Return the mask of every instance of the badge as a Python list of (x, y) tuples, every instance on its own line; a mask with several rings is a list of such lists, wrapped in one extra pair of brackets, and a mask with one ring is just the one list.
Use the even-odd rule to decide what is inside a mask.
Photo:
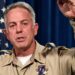
[(46, 69), (45, 65), (39, 65), (37, 71), (38, 75), (46, 75), (47, 71), (47, 67)]

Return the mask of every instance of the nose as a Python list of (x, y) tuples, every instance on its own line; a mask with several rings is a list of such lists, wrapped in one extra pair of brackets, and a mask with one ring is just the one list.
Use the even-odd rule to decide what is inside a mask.
[(17, 33), (21, 33), (23, 29), (22, 30), (22, 25), (18, 24), (17, 23), (16, 32)]

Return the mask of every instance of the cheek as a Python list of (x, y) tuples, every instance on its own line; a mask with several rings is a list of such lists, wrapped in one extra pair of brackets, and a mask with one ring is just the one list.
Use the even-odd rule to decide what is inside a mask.
[(13, 35), (9, 34), (9, 39), (10, 41), (14, 40), (14, 35), (12, 34)]
[(27, 33), (27, 35), (32, 36), (34, 36), (34, 34), (33, 30), (29, 30)]
[(13, 31), (11, 33), (11, 30), (8, 34), (8, 40), (14, 40), (15, 39), (15, 35)]
[(35, 34), (33, 29), (29, 29), (28, 31), (27, 29), (25, 36), (26, 36), (30, 39), (34, 38), (34, 36)]
[(28, 34), (33, 34), (34, 32), (34, 28), (31, 26), (28, 27), (23, 31)]

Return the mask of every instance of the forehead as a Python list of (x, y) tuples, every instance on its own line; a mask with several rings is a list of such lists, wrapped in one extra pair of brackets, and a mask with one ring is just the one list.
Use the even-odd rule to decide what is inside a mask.
[(7, 13), (6, 17), (10, 19), (11, 18), (17, 18), (15, 19), (19, 18), (17, 19), (22, 18), (26, 17), (24, 18), (31, 17), (32, 17), (30, 12), (26, 9), (17, 7), (18, 8), (15, 8), (11, 10)]
[(22, 5), (15, 5), (11, 6), (8, 6), (6, 11), (5, 12), (6, 15), (10, 10), (17, 8), (22, 8), (30, 12), (32, 12), (30, 8), (26, 6)]
[(68, 0), (70, 1), (74, 4), (75, 4), (75, 0)]
[(7, 23), (12, 22), (19, 22), (23, 20), (32, 20), (32, 16), (31, 15), (27, 10), (23, 8), (17, 8), (19, 7), (15, 8), (9, 11), (6, 16), (5, 19), (5, 20)]
[[(9, 10), (7, 14), (11, 12), (29, 12), (30, 13), (27, 9), (20, 7), (15, 7), (17, 8), (13, 8)], [(17, 15), (17, 14), (16, 13), (16, 15)]]

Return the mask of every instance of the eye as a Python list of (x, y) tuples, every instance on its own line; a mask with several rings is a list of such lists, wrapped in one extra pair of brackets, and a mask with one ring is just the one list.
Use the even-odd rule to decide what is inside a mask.
[(14, 23), (10, 23), (8, 26), (11, 28), (17, 25)]
[(22, 25), (28, 25), (28, 22), (22, 22)]
[(29, 21), (30, 20), (25, 19), (21, 21), (21, 25), (25, 25), (24, 26), (28, 25)]
[(9, 27), (14, 27), (15, 25), (14, 24), (10, 24)]

